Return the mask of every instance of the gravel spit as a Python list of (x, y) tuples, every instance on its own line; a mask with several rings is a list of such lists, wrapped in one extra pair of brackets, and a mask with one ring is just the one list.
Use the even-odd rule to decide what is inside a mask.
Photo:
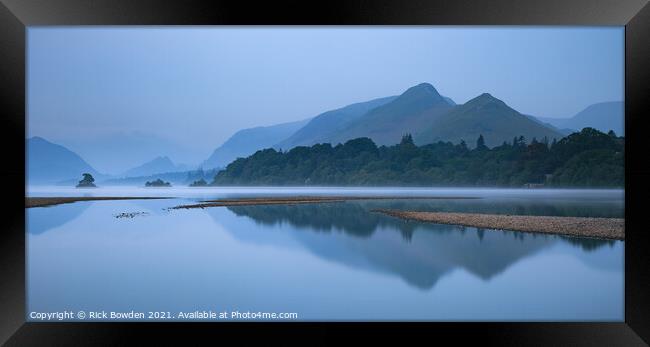
[(404, 211), (378, 209), (373, 211), (404, 219), (443, 224), (459, 225), (479, 228), (541, 233), (555, 234), (584, 237), (624, 240), (624, 218), (570, 217), (546, 216), (516, 215), (481, 214), (470, 213), (429, 212)]

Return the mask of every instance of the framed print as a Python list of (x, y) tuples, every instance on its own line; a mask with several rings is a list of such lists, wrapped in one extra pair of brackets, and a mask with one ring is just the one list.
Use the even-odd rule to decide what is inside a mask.
[(3, 139), (7, 166), (2, 173), (8, 195), (2, 235), (1, 339), (8, 345), (130, 344), (134, 337), (194, 343), (187, 336), (250, 336), (290, 344), (287, 333), (324, 343), (338, 332), (382, 339), (413, 333), (508, 345), (645, 345), (649, 342), (647, 236), (641, 219), (650, 170), (645, 156), (649, 8), (646, 1), (603, 2), (441, 2), (349, 1), (306, 4), (277, 2), (260, 5), (230, 2), (2, 1), (2, 107), (6, 122)]

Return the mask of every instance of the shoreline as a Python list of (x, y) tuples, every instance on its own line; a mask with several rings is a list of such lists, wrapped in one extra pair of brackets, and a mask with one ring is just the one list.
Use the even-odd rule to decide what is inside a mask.
[(140, 200), (163, 199), (168, 199), (171, 197), (25, 197), (25, 208), (45, 207), (68, 203), (72, 203), (80, 201), (90, 201), (113, 200)]
[(433, 212), (406, 211), (378, 209), (372, 211), (390, 216), (414, 221), (441, 224), (456, 225), (488, 229), (504, 230), (570, 236), (599, 238), (625, 241), (624, 224), (624, 218), (569, 217), (549, 216), (515, 215), (481, 214), (473, 213)]
[[(486, 214), (474, 213), (409, 211), (385, 209), (374, 209), (370, 211), (406, 220), (490, 229), (572, 236), (620, 240), (625, 240), (624, 226), (625, 222), (624, 218), (571, 217), (547, 216)], [(284, 205), (330, 203), (339, 203), (348, 201), (393, 200), (429, 200), (482, 199), (478, 197), (456, 196), (421, 196), (417, 197), (409, 196), (287, 196), (279, 197), (229, 198), (224, 199), (204, 200), (194, 204), (178, 205), (165, 209), (188, 209), (216, 207), (265, 205)], [(82, 201), (170, 199), (172, 197), (117, 197), (25, 197), (25, 208), (45, 207)]]
[(446, 199), (480, 199), (480, 197), (460, 197), (456, 196), (444, 197), (430, 197), (380, 196), (370, 196), (366, 197), (362, 196), (297, 196), (293, 197), (267, 197), (245, 198), (206, 200), (196, 204), (178, 205), (168, 209), (186, 209), (216, 207), (239, 206), (270, 205), (276, 205), (283, 204), (287, 205), (300, 204), (323, 203), (337, 203), (355, 200), (423, 200)]

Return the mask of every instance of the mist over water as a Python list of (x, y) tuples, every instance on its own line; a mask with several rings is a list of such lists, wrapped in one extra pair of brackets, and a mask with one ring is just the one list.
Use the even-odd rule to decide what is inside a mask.
[[(220, 310), (297, 312), (300, 320), (623, 320), (624, 242), (504, 231), (404, 221), (371, 211), (374, 207), (429, 211), (469, 211), (489, 213), (615, 217), (623, 216), (623, 192), (615, 190), (554, 190), (355, 188), (181, 188), (153, 189), (120, 187), (91, 189), (83, 194), (102, 196), (170, 196), (174, 199), (150, 200), (90, 201), (27, 209), (27, 267), (28, 311), (87, 310), (167, 311)], [(173, 206), (221, 196), (317, 195), (476, 196), (481, 199), (397, 200), (374, 200), (298, 205), (236, 206), (186, 210), (167, 210)], [(78, 196), (79, 190), (65, 188), (29, 187), (30, 196)], [(122, 213), (136, 213), (133, 218), (115, 218)]]

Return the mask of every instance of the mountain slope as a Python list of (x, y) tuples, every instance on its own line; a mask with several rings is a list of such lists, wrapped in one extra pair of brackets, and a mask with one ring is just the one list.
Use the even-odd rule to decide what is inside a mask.
[(620, 101), (608, 102), (597, 103), (589, 106), (571, 118), (544, 118), (538, 117), (541, 121), (549, 123), (561, 129), (567, 128), (569, 129), (580, 130), (586, 127), (591, 127), (599, 130), (605, 132), (612, 130), (619, 135), (624, 135), (624, 104)]
[(87, 136), (69, 139), (61, 144), (84, 158), (87, 158), (90, 164), (102, 173), (117, 175), (148, 161), (162, 154), (169, 156), (177, 163), (187, 163), (195, 166), (207, 157), (210, 152), (205, 150), (192, 147), (187, 147), (177, 142), (158, 135), (147, 132), (135, 131), (130, 132), (122, 131), (111, 134), (94, 137)]
[(529, 119), (543, 126), (554, 130), (560, 133), (565, 136), (569, 135), (575, 132), (575, 130), (564, 128), (559, 128), (550, 123), (546, 121), (546, 118), (541, 117), (537, 117), (530, 115), (522, 114), (525, 116)]
[(391, 96), (353, 104), (338, 109), (325, 112), (315, 117), (308, 123), (286, 139), (276, 144), (274, 148), (288, 150), (297, 146), (310, 146), (317, 143), (321, 143), (343, 130), (353, 121), (362, 116), (372, 109), (390, 102), (394, 100), (398, 96)]
[(270, 126), (250, 128), (238, 131), (212, 153), (208, 159), (204, 161), (201, 165), (204, 169), (209, 169), (219, 167), (224, 167), (231, 162), (239, 157), (246, 157), (261, 149), (271, 147), (285, 139), (308, 123), (309, 119), (301, 121), (286, 123)]
[(346, 142), (348, 140), (361, 137), (370, 137), (377, 145), (388, 145), (398, 143), (404, 133), (413, 133), (419, 129), (429, 126), (435, 122), (438, 117), (453, 107), (453, 101), (440, 95), (436, 89), (429, 83), (423, 83), (410, 88), (398, 97), (390, 102), (375, 108), (353, 121), (344, 129), (326, 138), (321, 142), (328, 142), (333, 144)]
[(528, 142), (535, 136), (539, 141), (546, 136), (550, 142), (553, 138), (559, 139), (565, 136), (558, 131), (545, 126), (538, 122), (532, 120), (506, 105), (504, 102), (485, 93), (462, 105), (456, 106), (448, 112), (438, 117), (434, 124), (420, 132), (415, 132), (414, 141), (419, 144), (425, 144), (440, 141), (450, 141), (454, 143), (464, 140), (468, 145), (473, 147), (477, 138), (482, 134), (488, 147), (493, 147), (501, 144), (505, 141), (512, 142), (513, 137), (523, 135)]
[(138, 166), (128, 170), (124, 172), (121, 176), (126, 177), (132, 177), (154, 175), (152, 174), (180, 171), (178, 167), (166, 156), (159, 156), (150, 161)]
[(80, 180), (82, 173), (91, 173), (95, 178), (102, 177), (96, 170), (77, 154), (62, 146), (48, 141), (40, 137), (33, 137), (26, 140), (27, 164), (27, 184), (52, 184), (66, 180)]

